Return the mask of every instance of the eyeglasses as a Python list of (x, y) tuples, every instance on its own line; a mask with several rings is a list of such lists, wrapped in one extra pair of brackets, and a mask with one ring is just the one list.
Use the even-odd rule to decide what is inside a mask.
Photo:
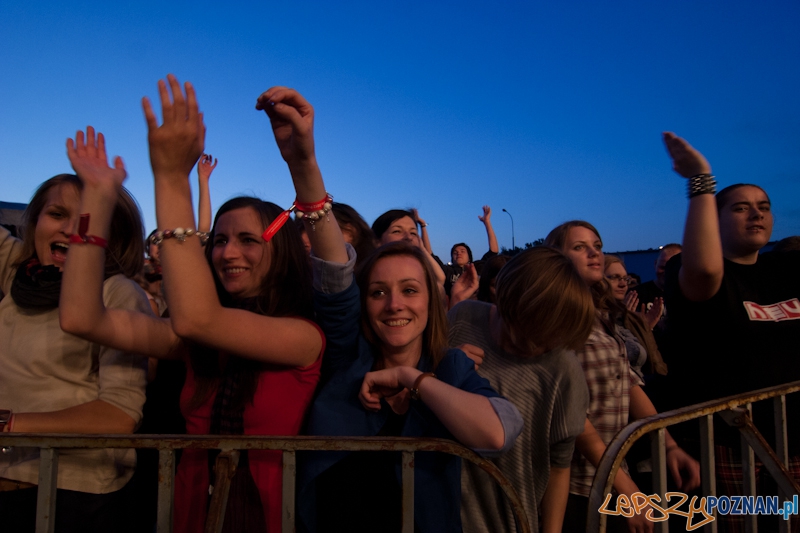
[(606, 278), (609, 282), (614, 283), (620, 283), (618, 282), (623, 281), (627, 284), (628, 284), (634, 279), (629, 276), (623, 276), (616, 274), (614, 275), (606, 276)]

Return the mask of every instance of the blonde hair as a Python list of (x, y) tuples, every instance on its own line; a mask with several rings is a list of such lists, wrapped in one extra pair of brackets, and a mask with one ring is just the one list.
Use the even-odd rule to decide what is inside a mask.
[(595, 317), (595, 310), (591, 291), (575, 269), (571, 260), (558, 250), (547, 247), (538, 247), (525, 251), (512, 258), (500, 271), (496, 279), (497, 308), (503, 323), (503, 335), (519, 353), (537, 353), (563, 347), (574, 349), (582, 348), (591, 332)]

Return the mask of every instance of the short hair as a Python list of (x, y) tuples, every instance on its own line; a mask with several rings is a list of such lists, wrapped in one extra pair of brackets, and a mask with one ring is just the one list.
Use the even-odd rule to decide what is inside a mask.
[[(144, 263), (144, 246), (143, 239), (144, 233), (140, 211), (137, 203), (126, 189), (121, 188), (112, 216), (104, 270), (106, 277), (120, 273), (131, 279), (142, 272)], [(43, 182), (35, 192), (23, 215), (22, 238), (23, 240), (18, 265), (36, 256), (35, 239), (35, 232), (39, 217), (45, 206), (49, 191), (63, 185), (70, 185), (82, 192), (83, 185), (79, 178), (72, 174), (59, 174)]]
[(717, 209), (719, 213), (726, 204), (729, 194), (736, 190), (743, 187), (753, 187), (763, 191), (769, 202), (772, 203), (768, 195), (764, 189), (758, 185), (745, 183), (737, 183), (724, 188), (720, 191), (716, 193), (715, 198)]
[(496, 278), (502, 267), (510, 261), (511, 257), (505, 254), (495, 256), (488, 260), (483, 267), (479, 281), (479, 286), (476, 298), (480, 301), (494, 303), (491, 294), (491, 282)]
[(373, 223), (371, 228), (375, 237), (379, 241), (381, 240), (382, 236), (395, 221), (408, 216), (413, 222), (414, 216), (409, 210), (392, 209), (379, 216)]
[(497, 309), (503, 321), (503, 333), (513, 347), (522, 354), (551, 350), (562, 347), (579, 349), (583, 347), (592, 330), (595, 318), (595, 309), (591, 292), (576, 270), (571, 260), (558, 250), (547, 247), (536, 247), (520, 253), (511, 259), (500, 271), (497, 277)]
[(675, 249), (679, 251), (679, 252), (682, 251), (682, 245), (678, 243), (669, 243), (660, 247), (661, 251), (666, 250)]
[(473, 261), (473, 256), (472, 252), (470, 248), (467, 244), (462, 242), (463, 243), (458, 243), (453, 245), (451, 248), (450, 255), (450, 259), (452, 260), (453, 253), (457, 247), (462, 246), (466, 249), (468, 253), (469, 261), (471, 264)]
[(341, 228), (348, 228), (353, 230), (354, 241), (351, 243), (357, 254), (357, 264), (359, 264), (370, 254), (375, 250), (375, 236), (373, 231), (360, 214), (350, 205), (338, 202), (332, 202), (332, 210), (337, 222)]
[(432, 360), (434, 370), (444, 356), (448, 346), (448, 324), (445, 312), (445, 306), (434, 275), (425, 255), (421, 249), (402, 241), (397, 241), (389, 243), (378, 248), (360, 265), (356, 276), (360, 291), (361, 315), (361, 331), (368, 342), (374, 346), (379, 346), (379, 341), (373, 329), (366, 312), (366, 302), (370, 277), (372, 271), (379, 260), (404, 256), (411, 257), (419, 262), (425, 275), (425, 285), (429, 293), (428, 314), (428, 322), (423, 334), (423, 354), (427, 354)]
[(212, 257), (216, 227), (220, 217), (233, 210), (245, 208), (253, 209), (262, 222), (262, 229), (266, 229), (273, 220), (284, 211), (274, 203), (263, 201), (257, 198), (244, 196), (234, 198), (224, 203), (217, 211), (205, 251), (207, 260), (211, 268), (221, 303), (228, 307), (241, 307), (256, 313), (268, 316), (298, 316), (313, 320), (313, 309), (310, 267), (300, 235), (296, 225), (291, 223), (283, 225), (270, 241), (272, 245), (271, 263), (267, 273), (262, 281), (258, 296), (237, 302), (225, 291), (213, 266)]

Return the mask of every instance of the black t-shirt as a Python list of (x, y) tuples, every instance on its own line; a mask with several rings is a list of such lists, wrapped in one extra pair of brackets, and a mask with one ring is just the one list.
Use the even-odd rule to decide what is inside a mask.
[[(675, 406), (688, 405), (800, 380), (800, 252), (762, 253), (754, 265), (744, 265), (725, 260), (723, 281), (718, 293), (706, 302), (691, 302), (682, 295), (678, 284), (681, 256), (677, 255), (668, 262), (665, 295), (668, 308), (668, 333), (670, 340), (669, 378), (671, 399)], [(788, 424), (791, 453), (800, 453), (800, 396), (794, 394), (787, 397)], [(772, 423), (772, 402), (758, 402), (754, 415), (755, 423), (769, 441), (775, 441)], [(738, 434), (724, 430), (717, 433), (717, 442), (738, 447)]]
[(638, 295), (640, 305), (645, 303), (646, 309), (649, 309), (650, 305), (654, 302), (655, 298), (664, 296), (664, 291), (657, 286), (654, 281), (649, 281), (634, 287), (632, 290), (636, 291)]

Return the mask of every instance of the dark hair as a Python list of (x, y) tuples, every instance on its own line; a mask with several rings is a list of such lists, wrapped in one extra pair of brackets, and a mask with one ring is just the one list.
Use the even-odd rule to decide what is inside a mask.
[(777, 242), (771, 250), (775, 252), (779, 252), (800, 251), (800, 236), (789, 236)]
[(450, 256), (451, 262), (452, 260), (453, 252), (455, 251), (456, 247), (462, 246), (466, 249), (468, 253), (469, 261), (471, 264), (473, 261), (473, 256), (472, 252), (470, 248), (467, 244), (462, 242), (463, 243), (459, 243), (455, 244), (451, 247)]
[[(221, 216), (234, 210), (248, 208), (253, 209), (259, 217), (264, 230), (283, 211), (278, 205), (252, 197), (238, 197), (225, 202), (217, 212), (205, 251), (206, 257), (211, 269), (221, 304), (226, 307), (243, 309), (266, 316), (284, 317), (291, 316), (313, 320), (313, 310), (310, 268), (296, 224), (286, 223), (271, 239), (272, 252), (269, 269), (261, 283), (259, 295), (251, 298), (235, 299), (224, 289), (212, 264), (212, 254), (217, 224)], [(219, 367), (217, 350), (195, 344), (192, 347), (191, 363), (197, 378), (197, 387), (190, 404), (201, 405), (215, 389), (221, 374)], [(252, 401), (258, 384), (259, 373), (265, 365), (256, 361), (232, 356), (227, 363), (235, 365), (242, 378), (233, 401), (236, 407)]]
[(738, 189), (744, 187), (753, 187), (758, 189), (762, 191), (770, 202), (769, 197), (765, 190), (761, 187), (757, 185), (745, 183), (739, 183), (728, 186), (724, 188), (720, 191), (716, 193), (715, 198), (717, 209), (719, 213), (726, 204), (729, 194)]
[(342, 230), (348, 230), (352, 233), (353, 241), (351, 244), (357, 253), (357, 265), (360, 265), (367, 256), (375, 250), (375, 236), (372, 230), (360, 214), (348, 204), (333, 202), (332, 209), (337, 222)]
[(497, 276), (504, 265), (510, 261), (511, 257), (507, 255), (497, 255), (488, 260), (482, 269), (479, 281), (479, 286), (477, 294), (477, 299), (485, 302), (494, 303), (491, 293), (491, 283)]
[(558, 250), (547, 247), (536, 247), (520, 253), (511, 259), (500, 271), (497, 277), (497, 310), (503, 321), (503, 335), (519, 354), (528, 354), (551, 350), (562, 347), (581, 349), (591, 333), (595, 316), (592, 294), (584, 281), (575, 269), (571, 260)]
[[(104, 272), (107, 277), (120, 273), (132, 279), (141, 272), (144, 264), (143, 229), (139, 207), (126, 188), (121, 189), (112, 216)], [(83, 186), (79, 178), (72, 174), (61, 174), (48, 179), (40, 185), (32, 197), (23, 215), (22, 238), (22, 248), (16, 266), (36, 256), (35, 239), (35, 232), (39, 217), (46, 204), (48, 194), (50, 190), (63, 185), (70, 185), (81, 191)]]
[[(412, 257), (418, 261), (422, 267), (425, 274), (425, 284), (429, 294), (428, 313), (428, 322), (423, 334), (423, 355), (428, 355), (432, 360), (434, 370), (445, 355), (448, 345), (448, 326), (444, 303), (433, 273), (424, 253), (417, 247), (412, 246), (405, 242), (398, 241), (389, 243), (380, 247), (367, 257), (358, 270), (356, 278), (360, 290), (361, 310), (361, 331), (368, 342), (374, 346), (378, 346), (379, 342), (373, 330), (366, 312), (366, 301), (370, 276), (377, 262), (382, 259), (404, 256)], [(380, 360), (377, 366), (381, 369)]]
[(372, 225), (372, 230), (376, 239), (380, 241), (383, 235), (388, 229), (394, 221), (398, 220), (405, 217), (409, 217), (413, 222), (414, 216), (410, 211), (398, 209), (393, 209), (384, 213), (377, 218)]

